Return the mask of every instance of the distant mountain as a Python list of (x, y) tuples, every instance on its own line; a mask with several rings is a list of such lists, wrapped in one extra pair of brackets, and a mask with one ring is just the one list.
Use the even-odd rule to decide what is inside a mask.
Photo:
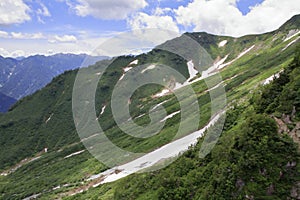
[(0, 112), (4, 112), (8, 111), (8, 110), (11, 106), (13, 104), (17, 101), (16, 99), (12, 98), (1, 93), (0, 94)]
[[(40, 89), (50, 82), (54, 77), (68, 70), (79, 68), (87, 57), (87, 55), (85, 54), (76, 55), (72, 54), (55, 54), (57, 55), (50, 56), (36, 55), (21, 59), (17, 58), (4, 58), (0, 56), (0, 92), (14, 99), (19, 99), (23, 97), (31, 94)], [(88, 65), (95, 64), (98, 60), (102, 60), (106, 57), (89, 57), (89, 63), (85, 64)]]

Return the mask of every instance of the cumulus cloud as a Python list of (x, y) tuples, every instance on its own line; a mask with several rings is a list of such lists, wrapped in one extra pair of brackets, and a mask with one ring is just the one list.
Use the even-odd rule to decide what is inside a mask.
[(22, 1), (24, 0), (6, 0), (0, 2), (0, 25), (20, 24), (31, 19), (31, 18), (28, 13), (30, 10), (30, 8)]
[[(152, 16), (146, 13), (140, 12), (128, 18), (127, 22), (131, 29), (133, 29), (133, 34), (135, 38), (140, 40), (144, 47), (148, 47), (146, 48), (152, 47), (152, 48), (168, 40), (179, 36), (180, 31), (177, 25), (172, 16), (167, 15), (165, 14), (171, 12), (171, 9), (167, 8), (163, 9), (159, 8), (154, 11)], [(135, 48), (138, 49), (138, 47)]]
[[(75, 10), (77, 15), (85, 17), (86, 16), (90, 15), (96, 18), (103, 19), (114, 19), (116, 20), (121, 19), (125, 19), (126, 17), (134, 12), (147, 6), (147, 2), (144, 0), (120, 0), (116, 1), (108, 0), (77, 0), (78, 3), (74, 5), (71, 5)], [(68, 4), (70, 5), (70, 1)]]
[(299, 0), (287, 0), (283, 1), (279, 0), (265, 0), (262, 4), (252, 7), (249, 13), (244, 16), (238, 9), (236, 5), (236, 0), (213, 0), (209, 1), (203, 0), (195, 0), (186, 6), (181, 6), (177, 9), (175, 9), (177, 23), (186, 27), (193, 27), (193, 31), (205, 31), (210, 33), (235, 36), (239, 36), (249, 34), (261, 33), (273, 30), (277, 28), (294, 15), (300, 13)]
[(43, 39), (46, 37), (41, 33), (27, 33), (15, 32), (11, 32), (11, 35), (10, 33), (9, 38), (18, 39)]
[(61, 36), (55, 35), (53, 38), (48, 40), (51, 43), (73, 43), (77, 41), (77, 38), (73, 35), (65, 35)]
[(4, 31), (0, 31), (0, 38), (9, 38), (9, 33), (8, 33)]
[(283, 1), (279, 0), (266, 0), (262, 3), (250, 8), (250, 12), (246, 15), (243, 15), (241, 11), (237, 8), (237, 3), (239, 0), (194, 0), (185, 6), (180, 6), (174, 9), (166, 8), (157, 8), (150, 14), (140, 12), (134, 15), (127, 20), (130, 27), (134, 29), (143, 28), (156, 28), (173, 30), (178, 32), (181, 26), (180, 32), (189, 31), (203, 31), (219, 35), (242, 36), (242, 35), (263, 33), (277, 29), (281, 25), (293, 16), (300, 13), (300, 0), (287, 0)]
[(145, 13), (140, 12), (132, 17), (128, 21), (129, 26), (134, 29), (138, 29), (143, 28), (141, 29), (149, 28), (153, 28), (170, 30), (175, 32), (179, 32), (179, 29), (176, 23), (171, 16), (163, 15), (149, 15)]

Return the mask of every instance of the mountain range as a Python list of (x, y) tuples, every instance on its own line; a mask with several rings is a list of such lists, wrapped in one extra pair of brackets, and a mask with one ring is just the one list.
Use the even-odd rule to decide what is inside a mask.
[[(111, 143), (128, 152), (143, 152), (146, 156), (155, 151), (159, 151), (168, 144), (175, 144), (171, 152), (177, 152), (180, 147), (184, 149), (173, 163), (165, 168), (156, 171), (132, 174), (126, 163), (130, 163), (139, 170), (149, 163), (156, 167), (169, 161), (170, 157), (165, 157), (162, 150), (158, 163), (150, 159), (140, 165), (134, 165), (137, 159), (126, 160), (130, 155), (123, 156), (126, 161), (111, 169), (93, 157), (93, 147), (98, 145), (106, 147), (107, 143), (97, 143), (97, 139), (101, 134), (97, 132), (88, 133), (91, 127), (84, 123), (80, 129), (87, 131), (84, 138), (77, 133), (79, 122), (72, 110), (74, 93), (73, 88), (79, 70), (70, 70), (57, 76), (43, 88), (17, 101), (8, 112), (0, 115), (0, 199), (7, 199), (142, 199), (300, 199), (300, 156), (299, 152), (300, 130), (300, 76), (300, 15), (296, 15), (276, 30), (265, 34), (249, 35), (238, 38), (201, 33), (187, 33), (158, 46), (148, 53), (135, 56), (120, 56), (110, 61), (104, 60), (86, 68), (82, 72), (92, 72), (81, 79), (86, 85), (101, 74), (94, 100), (89, 102), (89, 95), (82, 95), (77, 102), (83, 105), (95, 105), (96, 115), (85, 115), (83, 122), (98, 122)], [(169, 84), (169, 88), (153, 84), (149, 84), (137, 89), (128, 101), (131, 116), (134, 122), (143, 128), (152, 123), (149, 114), (158, 113), (159, 107), (164, 106), (167, 116), (153, 122), (164, 127), (160, 132), (148, 138), (141, 138), (128, 135), (118, 126), (113, 114), (112, 107), (113, 91), (119, 81), (137, 70), (139, 66), (144, 67), (139, 74), (158, 73), (160, 78)], [(182, 118), (179, 100), (171, 91), (184, 94), (188, 87), (193, 88), (201, 115), (196, 124), (194, 116), (198, 110), (193, 110), (192, 97), (186, 95), (182, 102), (188, 103), (187, 112), (192, 114), (183, 120), (189, 127), (176, 139), (180, 140), (198, 132), (207, 137), (198, 137), (191, 145), (183, 146), (173, 143)], [(186, 59), (163, 48), (184, 44), (186, 37), (194, 39), (210, 56), (212, 62), (204, 63), (203, 71), (196, 73), (190, 62), (197, 63), (192, 55)], [(222, 113), (212, 113), (211, 94), (219, 101), (223, 89), (226, 93), (226, 105), (221, 105), (219, 109), (226, 112), (226, 117)], [(203, 144), (216, 146), (205, 158), (198, 155)], [(175, 75), (163, 74), (166, 65), (182, 74), (181, 78)], [(210, 131), (214, 132), (223, 131), (220, 139), (216, 142), (214, 136), (209, 135)], [(4, 59), (8, 66), (14, 66), (17, 61), (12, 59)], [(51, 62), (40, 61), (41, 65), (50, 69)], [(223, 78), (221, 83), (212, 81), (219, 75)], [(134, 132), (139, 135), (152, 130), (150, 129)], [(120, 92), (131, 85), (121, 84)], [(223, 120), (224, 126), (210, 122)], [(5, 73), (7, 78), (12, 71), (6, 70)], [(31, 57), (26, 62), (21, 60), (23, 64), (30, 63)], [(104, 72), (103, 69), (109, 62), (109, 66)], [(92, 144), (87, 150), (85, 144)], [(130, 131), (132, 126), (126, 126)]]
[[(7, 99), (1, 98), (1, 108), (0, 112), (6, 112), (11, 106), (15, 101), (27, 96), (42, 88), (52, 80), (56, 76), (68, 70), (79, 68), (88, 55), (84, 54), (77, 55), (73, 54), (58, 54), (50, 56), (37, 55), (24, 58), (5, 58), (0, 56), (0, 66), (1, 70), (0, 75), (0, 92), (4, 95), (16, 100), (13, 101), (9, 99), (6, 101), (3, 101)], [(90, 63), (86, 64), (93, 64), (97, 61), (104, 59), (106, 57), (93, 57), (89, 56)]]

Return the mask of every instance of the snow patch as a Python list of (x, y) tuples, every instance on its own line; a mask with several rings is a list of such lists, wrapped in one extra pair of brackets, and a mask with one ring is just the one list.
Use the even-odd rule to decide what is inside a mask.
[(60, 184), (59, 186), (57, 186), (53, 188), (52, 187), (52, 191), (53, 191), (57, 190), (61, 188)]
[(125, 73), (123, 73), (119, 80), (120, 81), (125, 77)]
[(128, 65), (137, 65), (139, 61), (137, 60), (139, 59), (133, 61)]
[(106, 108), (106, 104), (104, 107), (103, 105), (100, 115), (102, 115), (103, 114)]
[(286, 50), (287, 48), (296, 42), (300, 39), (300, 36), (298, 37), (294, 40), (288, 44), (287, 44), (285, 48), (282, 49), (282, 51)]
[(174, 157), (185, 151), (187, 151), (190, 146), (197, 144), (198, 138), (203, 136), (204, 132), (211, 126), (216, 123), (222, 114), (221, 112), (213, 117), (209, 123), (203, 128), (188, 135), (180, 139), (176, 140), (161, 147), (137, 159), (125, 164), (105, 171), (99, 174), (94, 175), (89, 178), (88, 181), (97, 179), (98, 178), (103, 177), (103, 181), (99, 183), (101, 184), (111, 182), (118, 180), (124, 177), (134, 173), (152, 166), (159, 162), (160, 160)]
[(286, 40), (285, 38), (284, 41), (285, 42), (289, 40), (294, 37), (300, 33), (300, 31), (296, 30), (291, 30), (287, 36)]
[(163, 89), (161, 92), (154, 95), (154, 98), (166, 96), (165, 95), (171, 92), (170, 91), (169, 89)]
[(197, 71), (194, 67), (194, 64), (192, 60), (188, 62), (187, 63), (189, 75), (190, 76), (188, 80), (190, 80), (195, 77), (198, 73), (198, 69)]
[(47, 124), (51, 119), (54, 114), (53, 112), (45, 122)]
[[(190, 78), (182, 84), (180, 83), (175, 83), (175, 86), (173, 90), (175, 90), (179, 89), (183, 87), (199, 81), (209, 77), (210, 76), (214, 75), (217, 71), (219, 69), (221, 69), (222, 64), (225, 62), (229, 55), (229, 54), (222, 59), (217, 62), (212, 66), (206, 70), (202, 72), (201, 77), (198, 78), (192, 81), (191, 80), (197, 75), (192, 74), (195, 76), (191, 77), (190, 75)], [(191, 61), (190, 67), (194, 67), (191, 65), (193, 64)], [(197, 72), (198, 74), (198, 71)]]
[(255, 46), (254, 44), (252, 47), (251, 45), (251, 47), (247, 49), (243, 52), (238, 55), (238, 57), (227, 63), (223, 64), (218, 68), (221, 69), (229, 65), (230, 65), (237, 60), (252, 50)]
[[(143, 114), (142, 114), (138, 116), (135, 118), (133, 119), (137, 119), (142, 117), (146, 115), (145, 113)], [(128, 121), (130, 120), (129, 118)]]
[(125, 73), (131, 70), (133, 68), (131, 67), (125, 67), (127, 68), (123, 68), (123, 70)]
[(155, 65), (151, 65), (149, 66), (145, 69), (140, 72), (143, 73), (147, 71), (148, 70), (154, 69), (156, 66)]
[(150, 112), (155, 110), (157, 108), (162, 105), (168, 101), (170, 100), (166, 100), (154, 106), (150, 111)]
[(41, 194), (40, 192), (39, 194), (35, 194), (25, 198), (22, 200), (28, 200), (37, 199)]
[(182, 111), (177, 111), (165, 117), (164, 119), (160, 120), (160, 122), (163, 122), (167, 120), (168, 119), (172, 118), (176, 115)]
[(133, 67), (127, 67), (123, 68), (123, 73), (119, 80), (119, 81), (123, 79), (125, 76), (126, 72), (130, 71)]
[(271, 76), (264, 81), (263, 85), (265, 85), (269, 84), (275, 79), (280, 77), (280, 74), (282, 71), (279, 72)]
[(226, 40), (221, 41), (218, 45), (218, 47), (224, 47), (227, 43), (229, 41)]
[(82, 150), (77, 152), (76, 152), (64, 157), (64, 159), (69, 158), (73, 156), (78, 155), (84, 152), (86, 150)]

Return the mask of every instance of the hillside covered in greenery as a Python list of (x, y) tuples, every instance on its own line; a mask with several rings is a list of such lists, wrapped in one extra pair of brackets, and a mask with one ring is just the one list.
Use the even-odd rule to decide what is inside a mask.
[[(270, 84), (256, 89), (252, 100), (234, 105), (228, 112), (223, 134), (217, 145), (205, 159), (199, 159), (199, 150), (203, 139), (199, 140), (198, 144), (182, 155), (175, 163), (163, 170), (146, 174), (136, 174), (123, 179), (114, 184), (94, 189), (72, 199), (85, 199), (89, 198), (102, 199), (170, 199), (174, 200), (185, 199), (298, 199), (300, 195), (299, 181), (300, 177), (300, 167), (299, 140), (293, 140), (289, 135), (299, 128), (300, 121), (299, 114), (300, 107), (299, 102), (300, 94), (299, 90), (300, 78), (300, 45), (298, 51), (292, 63)], [(282, 125), (276, 123), (275, 114), (282, 120), (286, 116), (290, 116), (289, 128), (284, 132), (280, 132)], [(114, 191), (110, 197), (108, 190)], [(216, 130), (221, 127), (211, 127)], [(265, 103), (269, 101), (275, 104)]]
[[(178, 113), (165, 121), (165, 125), (160, 133), (148, 138), (138, 138), (125, 134), (115, 123), (111, 108), (111, 98), (114, 87), (122, 77), (126, 68), (141, 65), (169, 66), (182, 74), (185, 78), (189, 78), (188, 61), (173, 53), (162, 50), (161, 46), (179, 42), (186, 36), (192, 38), (208, 52), (215, 64), (223, 60), (224, 66), (214, 70), (218, 71), (222, 78), (222, 83), (213, 85), (213, 89), (207, 87), (206, 81), (213, 80), (216, 76), (212, 75), (204, 79), (197, 79), (203, 75), (198, 74), (190, 85), (195, 92), (201, 114), (197, 130), (203, 128), (212, 119), (210, 92), (223, 88), (226, 92), (227, 99), (225, 124), (224, 128), (215, 126), (210, 130), (223, 130), (222, 135), (213, 151), (203, 159), (198, 158), (203, 139), (199, 139), (198, 145), (192, 147), (168, 167), (158, 171), (131, 175), (118, 181), (101, 185), (101, 178), (97, 180), (89, 180), (92, 176), (106, 170), (106, 166), (101, 163), (88, 152), (77, 133), (74, 122), (72, 110), (72, 96), (74, 84), (78, 70), (68, 71), (58, 76), (44, 88), (20, 100), (6, 113), (0, 115), (0, 199), (21, 199), (29, 197), (44, 199), (204, 199), (297, 199), (299, 195), (299, 155), (297, 143), (299, 139), (300, 119), (299, 34), (296, 34), (300, 26), (300, 15), (294, 17), (274, 32), (257, 35), (250, 35), (238, 38), (211, 35), (206, 33), (188, 33), (167, 42), (147, 53), (136, 56), (121, 56), (114, 59), (99, 81), (96, 93), (95, 106), (97, 116), (93, 120), (98, 121), (108, 138), (119, 147), (127, 151), (148, 153), (170, 142), (178, 129), (181, 118)], [(176, 97), (172, 93), (152, 98), (164, 88), (157, 85), (146, 85), (136, 91), (131, 98), (130, 113), (135, 123), (144, 127), (150, 122), (149, 111), (159, 104), (164, 107), (168, 115), (180, 110), (180, 106)], [(96, 75), (108, 61), (104, 60), (89, 67)], [(167, 81), (172, 82), (174, 77), (166, 76)], [(87, 76), (85, 81), (89, 81), (91, 77)]]

